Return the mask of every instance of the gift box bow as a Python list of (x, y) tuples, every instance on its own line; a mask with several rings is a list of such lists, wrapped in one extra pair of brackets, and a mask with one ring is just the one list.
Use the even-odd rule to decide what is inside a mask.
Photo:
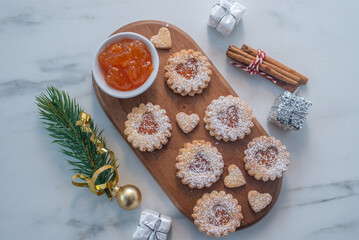
[(297, 129), (297, 130), (301, 129), (307, 115), (310, 107), (313, 106), (311, 102), (301, 97), (296, 96), (295, 93), (291, 93), (286, 91), (277, 98), (272, 108), (270, 115), (270, 120), (273, 121), (273, 120), (277, 121), (281, 124), (283, 124), (285, 129)]
[(150, 210), (146, 210), (142, 212), (139, 223), (138, 224), (138, 228), (135, 233), (134, 236), (135, 239), (158, 240), (164, 240), (167, 238), (167, 234), (171, 226), (171, 218), (154, 211)]
[(220, 0), (219, 3), (215, 4), (212, 8), (209, 21), (208, 23), (210, 26), (215, 28), (224, 35), (226, 36), (230, 34), (234, 27), (239, 22), (243, 15), (246, 9), (245, 7), (236, 2), (232, 0)]

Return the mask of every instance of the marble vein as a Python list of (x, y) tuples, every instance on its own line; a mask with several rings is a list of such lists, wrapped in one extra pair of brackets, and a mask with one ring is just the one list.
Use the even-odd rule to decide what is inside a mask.
[(320, 234), (324, 232), (333, 231), (335, 231), (339, 229), (342, 230), (353, 228), (358, 228), (359, 224), (359, 221), (349, 221), (351, 222), (340, 223), (342, 224), (337, 224), (332, 226), (321, 228), (313, 232), (315, 234)]
[(9, 25), (7, 24), (22, 26), (30, 26), (37, 25), (41, 24), (42, 21), (40, 20), (36, 20), (34, 17), (34, 15), (33, 8), (27, 8), (23, 10), (23, 11), (15, 15), (1, 18), (0, 21), (0, 25)]
[(283, 209), (306, 206), (314, 204), (320, 204), (331, 201), (354, 197), (358, 196), (359, 192), (359, 180), (349, 180), (345, 181), (339, 182), (302, 187), (293, 188), (293, 189), (284, 190), (284, 192), (297, 196), (294, 201), (289, 202), (281, 207)]

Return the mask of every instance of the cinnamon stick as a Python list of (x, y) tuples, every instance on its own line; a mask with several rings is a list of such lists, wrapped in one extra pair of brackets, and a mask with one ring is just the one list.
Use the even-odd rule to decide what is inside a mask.
[[(262, 65), (266, 65), (270, 67), (274, 70), (287, 77), (297, 82), (300, 82), (300, 77), (299, 77), (276, 66), (264, 60), (266, 59), (264, 58)], [(229, 50), (244, 56), (252, 60), (253, 61), (255, 60), (257, 55), (255, 57), (234, 46), (230, 45), (232, 46), (229, 46)]]
[[(298, 84), (297, 82), (277, 72), (267, 65), (265, 65), (261, 64), (259, 70), (266, 73), (271, 76), (272, 76), (277, 79), (282, 81), (293, 85)], [(246, 65), (252, 64), (253, 60), (251, 60), (251, 59), (239, 54), (235, 53), (231, 51), (227, 50), (226, 55), (231, 58), (237, 61)]]
[[(300, 81), (299, 82), (304, 85), (308, 82), (308, 78), (305, 76), (288, 67), (281, 63), (265, 55), (264, 60), (265, 61), (274, 65), (290, 73), (299, 77), (300, 79)], [(247, 45), (243, 44), (241, 50), (253, 56), (257, 56), (257, 50), (254, 49)]]

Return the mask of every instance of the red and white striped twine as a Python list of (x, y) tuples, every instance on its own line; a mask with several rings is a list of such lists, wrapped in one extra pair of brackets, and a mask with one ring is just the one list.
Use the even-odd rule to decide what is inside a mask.
[(258, 48), (256, 58), (250, 65), (246, 66), (244, 66), (238, 63), (234, 62), (231, 61), (231, 64), (236, 67), (240, 68), (247, 72), (251, 75), (255, 75), (259, 74), (265, 77), (270, 80), (274, 83), (276, 84), (277, 82), (273, 77), (259, 70), (265, 56), (266, 55), (265, 52), (259, 49)]

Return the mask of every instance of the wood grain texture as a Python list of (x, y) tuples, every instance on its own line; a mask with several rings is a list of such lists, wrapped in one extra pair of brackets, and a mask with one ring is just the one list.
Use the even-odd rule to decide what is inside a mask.
[[(106, 94), (93, 82), (94, 90), (101, 106), (114, 125), (125, 139), (124, 131), (128, 113), (141, 103), (151, 102), (159, 105), (166, 110), (173, 128), (172, 135), (167, 144), (162, 149), (151, 152), (141, 152), (132, 148), (140, 160), (145, 166), (173, 203), (182, 213), (192, 221), (191, 215), (196, 202), (204, 193), (208, 193), (214, 190), (220, 191), (222, 190), (233, 195), (242, 207), (244, 217), (240, 229), (247, 227), (259, 221), (271, 210), (279, 195), (282, 183), (282, 179), (266, 182), (258, 181), (246, 173), (243, 162), (244, 152), (249, 141), (256, 137), (267, 134), (255, 118), (251, 134), (241, 140), (229, 142), (218, 141), (208, 133), (204, 126), (203, 118), (206, 107), (216, 98), (229, 95), (238, 96), (212, 63), (211, 68), (213, 72), (209, 86), (199, 95), (183, 97), (169, 89), (163, 77), (164, 73), (164, 68), (170, 55), (182, 49), (192, 49), (203, 52), (193, 39), (177, 27), (169, 25), (173, 43), (171, 50), (158, 50), (160, 62), (158, 75), (153, 85), (142, 95), (128, 99), (117, 99)], [(225, 165), (223, 173), (218, 181), (209, 188), (199, 189), (191, 189), (182, 183), (176, 176), (175, 164), (179, 149), (187, 142), (202, 140), (211, 142), (223, 155)], [(147, 20), (131, 23), (114, 32), (133, 32), (138, 33), (148, 38), (158, 33), (159, 28), (167, 24), (164, 22)], [(256, 190), (262, 193), (270, 193), (273, 197), (271, 204), (261, 212), (256, 214), (251, 210), (246, 196), (250, 190)], [(177, 113), (182, 111), (188, 113), (195, 113), (199, 115), (201, 120), (198, 126), (189, 134), (183, 133), (176, 123), (175, 117)], [(239, 188), (229, 189), (224, 186), (224, 177), (228, 174), (227, 167), (232, 164), (238, 165), (245, 177), (247, 184)]]

